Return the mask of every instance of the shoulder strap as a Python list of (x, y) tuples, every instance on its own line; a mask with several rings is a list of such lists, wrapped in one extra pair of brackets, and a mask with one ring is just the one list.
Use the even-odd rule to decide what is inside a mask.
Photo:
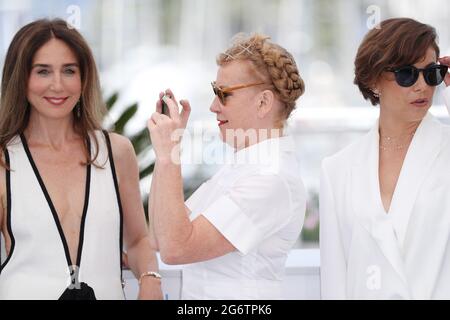
[(120, 215), (120, 251), (120, 263), (121, 273), (122, 285), (124, 285), (123, 274), (122, 266), (123, 266), (122, 254), (123, 250), (123, 212), (122, 208), (120, 195), (118, 182), (116, 172), (113, 155), (111, 143), (110, 139), (109, 134), (106, 130), (102, 131), (105, 137), (106, 142), (108, 151), (108, 156), (110, 163), (116, 194), (116, 198), (118, 203)]

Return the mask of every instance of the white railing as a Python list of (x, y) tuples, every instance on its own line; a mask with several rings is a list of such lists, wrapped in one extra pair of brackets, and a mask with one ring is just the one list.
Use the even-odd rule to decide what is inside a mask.
[[(295, 249), (290, 252), (286, 264), (286, 275), (283, 282), (282, 299), (287, 300), (311, 300), (320, 299), (320, 258), (319, 249)], [(160, 261), (160, 272), (162, 276), (162, 287), (164, 299), (169, 300), (179, 300), (181, 296), (181, 266), (170, 266), (165, 264)], [(131, 300), (136, 299), (138, 291), (138, 286), (137, 281), (131, 271), (125, 270), (124, 277), (126, 282), (125, 291), (126, 298)]]

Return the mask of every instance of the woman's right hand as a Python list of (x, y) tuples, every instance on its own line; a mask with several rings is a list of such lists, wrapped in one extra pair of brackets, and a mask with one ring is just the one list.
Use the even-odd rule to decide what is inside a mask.
[[(449, 67), (450, 69), (450, 56), (446, 56), (438, 59), (441, 65), (445, 65)], [(444, 81), (447, 87), (450, 86), (450, 72), (447, 72), (446, 77), (445, 75)]]
[[(181, 100), (182, 112), (179, 111), (179, 107), (171, 90), (167, 89), (164, 93), (160, 92), (160, 98), (157, 102), (156, 109), (147, 123), (148, 129), (150, 133), (152, 145), (156, 155), (157, 160), (170, 160), (178, 163), (179, 159), (179, 150), (178, 146), (181, 141), (182, 135), (186, 127), (191, 109), (188, 100)], [(166, 96), (164, 100), (169, 110), (169, 116), (162, 114), (162, 105), (161, 100), (164, 95)]]
[[(182, 109), (179, 115), (181, 121), (181, 125), (180, 128), (184, 129), (186, 128), (189, 117), (190, 112), (191, 110), (190, 105), (188, 100), (180, 100), (180, 103), (182, 107)], [(170, 98), (174, 103), (177, 108), (178, 108), (178, 104), (177, 103), (174, 95), (171, 89), (166, 89), (165, 92), (160, 92), (159, 94), (159, 98), (156, 103), (156, 112), (162, 114), (162, 98), (165, 96)], [(173, 116), (169, 115), (170, 118), (174, 118)]]

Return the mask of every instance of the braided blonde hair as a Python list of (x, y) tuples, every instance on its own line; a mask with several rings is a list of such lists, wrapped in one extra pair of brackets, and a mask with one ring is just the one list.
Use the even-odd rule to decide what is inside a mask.
[(270, 37), (258, 33), (248, 36), (244, 34), (240, 33), (233, 38), (231, 47), (217, 56), (217, 65), (222, 66), (234, 60), (251, 61), (256, 75), (261, 80), (271, 84), (275, 94), (284, 105), (283, 114), (281, 115), (282, 121), (287, 119), (295, 108), (297, 99), (305, 92), (305, 85), (299, 73), (297, 66), (293, 57), (286, 49), (270, 41)]

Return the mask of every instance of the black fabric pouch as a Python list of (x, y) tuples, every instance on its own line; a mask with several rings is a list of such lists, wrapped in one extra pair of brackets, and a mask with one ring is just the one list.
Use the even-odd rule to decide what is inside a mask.
[(81, 281), (80, 286), (80, 288), (67, 288), (60, 297), (59, 300), (96, 300), (95, 293), (93, 289), (85, 283)]

